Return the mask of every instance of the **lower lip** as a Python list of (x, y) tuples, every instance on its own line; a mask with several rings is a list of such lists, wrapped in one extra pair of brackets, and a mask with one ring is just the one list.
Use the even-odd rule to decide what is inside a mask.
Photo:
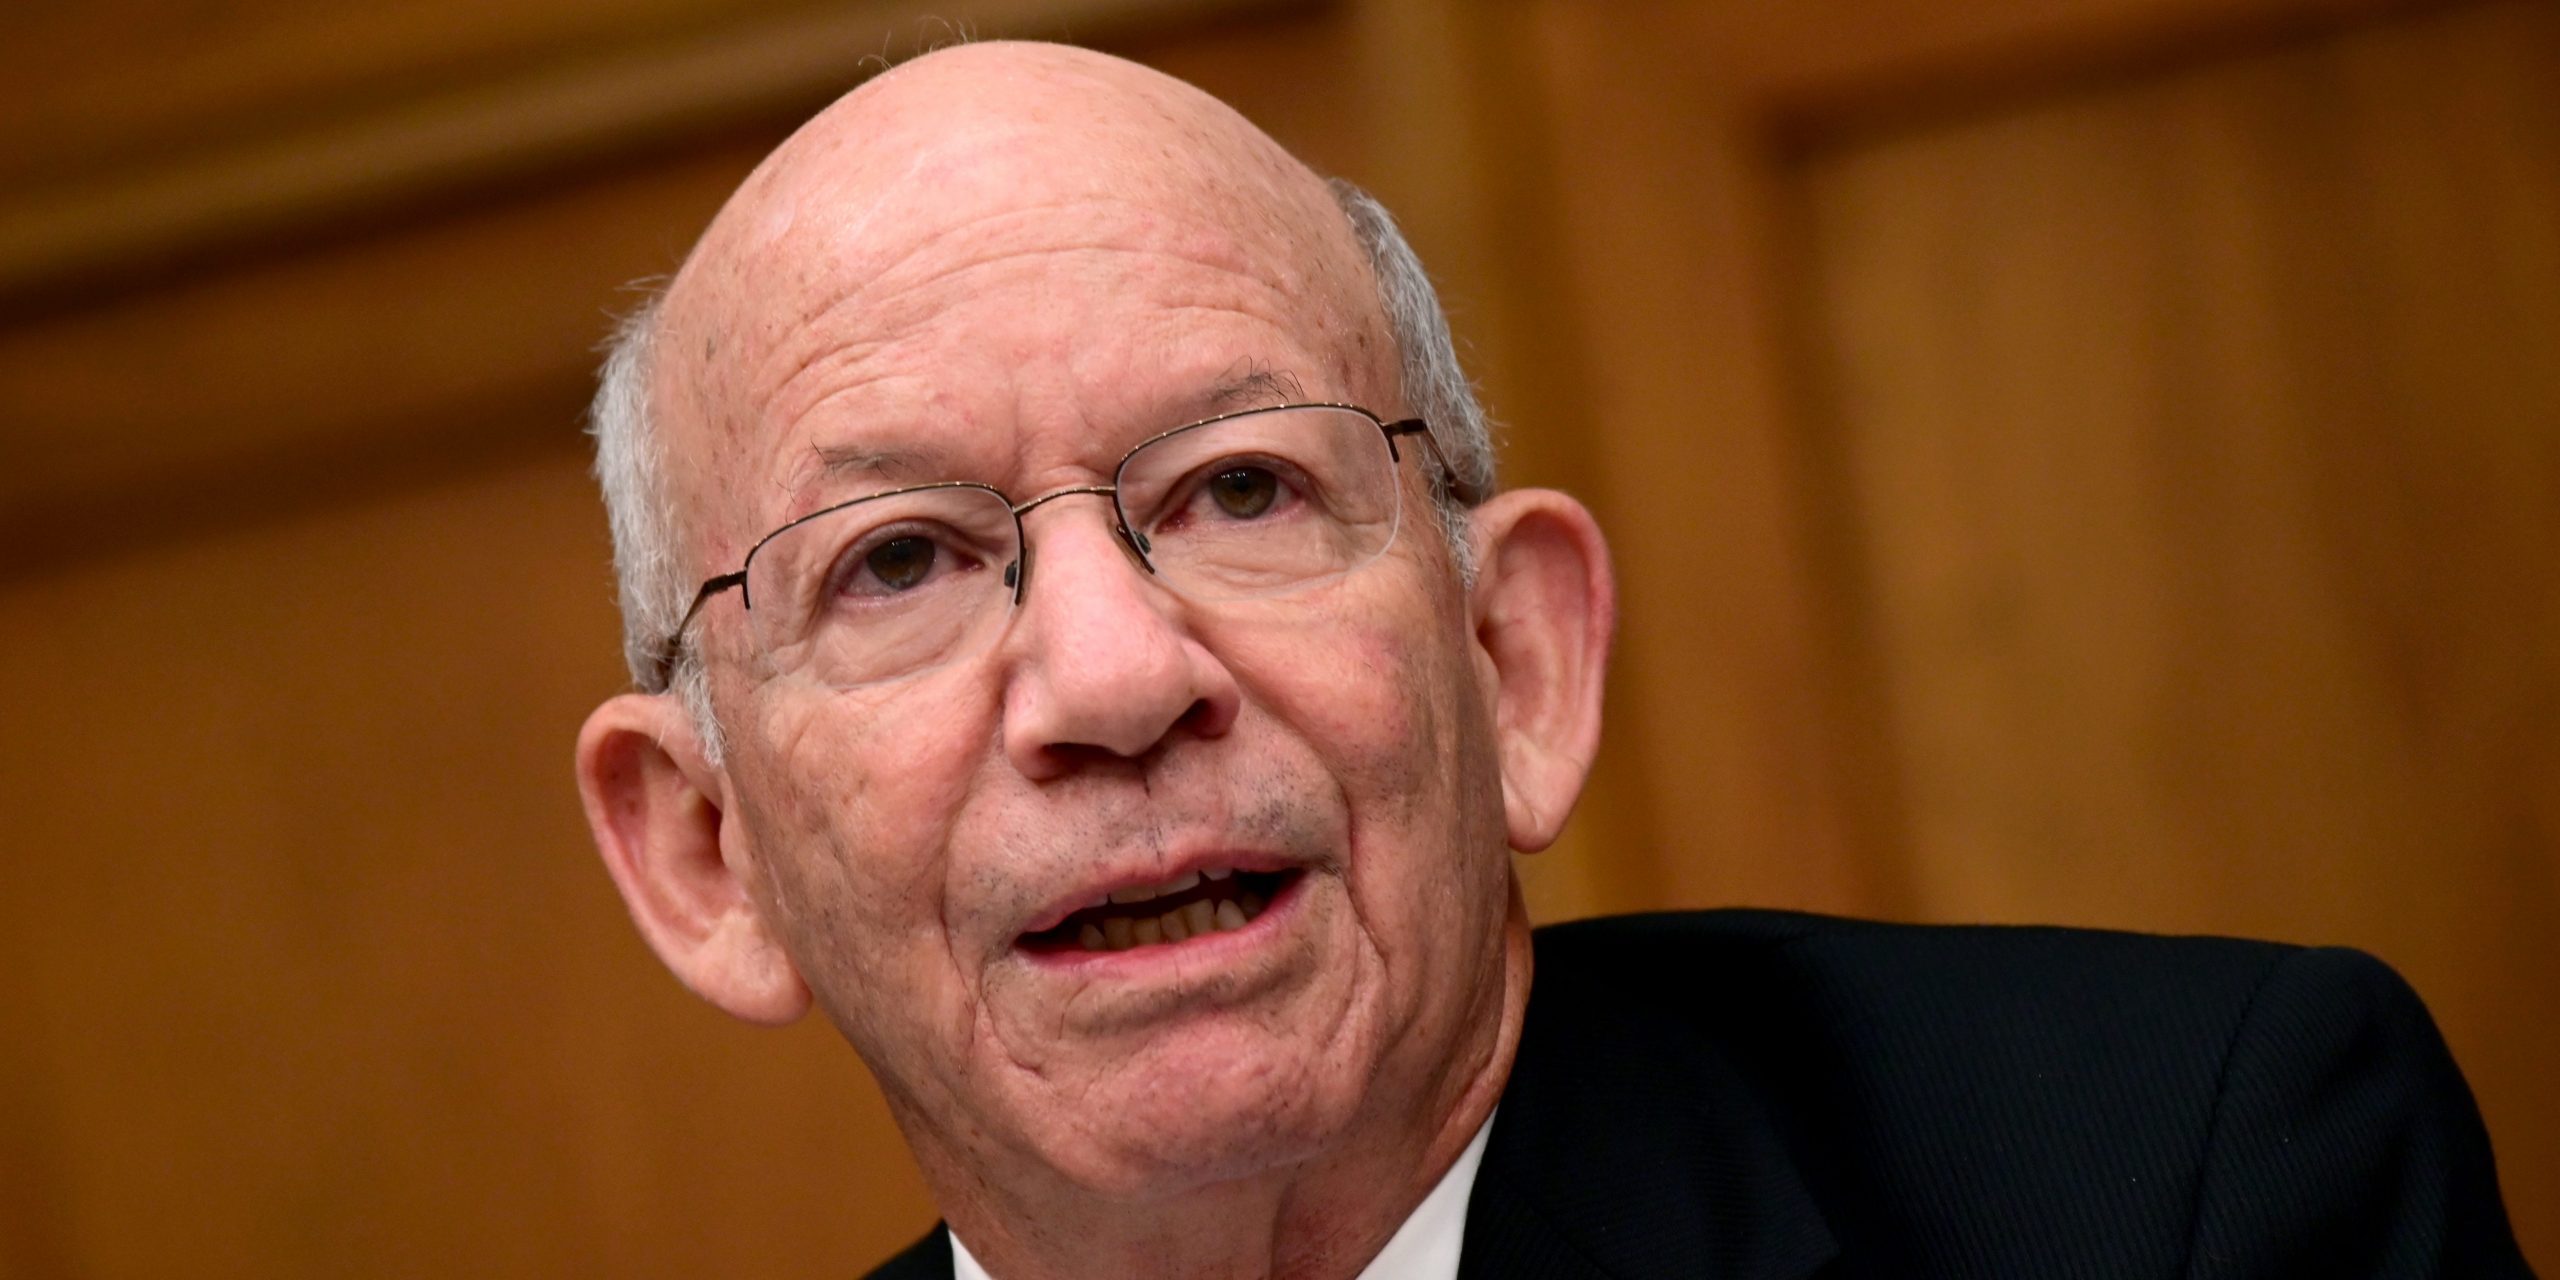
[(1158, 966), (1177, 963), (1187, 968), (1239, 956), (1263, 944), (1287, 926), (1298, 910), (1309, 873), (1302, 871), (1280, 887), (1261, 912), (1241, 928), (1196, 935), (1181, 942), (1137, 946), (1118, 951), (1072, 948), (1038, 951), (1016, 946), (1015, 953), (1037, 967), (1089, 977), (1141, 976)]

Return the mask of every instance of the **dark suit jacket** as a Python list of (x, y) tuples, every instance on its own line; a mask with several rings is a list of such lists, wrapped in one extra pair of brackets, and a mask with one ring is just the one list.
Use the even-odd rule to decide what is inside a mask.
[[(1828, 1277), (2529, 1277), (2510, 1233), (2477, 1109), (2417, 996), (2382, 963), (2355, 951), (2051, 929), (1893, 926), (1773, 912), (1730, 911), (1579, 922), (1541, 930), (1522, 1045), (1469, 1203), (1461, 1280)], [(873, 1274), (891, 1280), (951, 1276), (948, 1242), (939, 1229)]]

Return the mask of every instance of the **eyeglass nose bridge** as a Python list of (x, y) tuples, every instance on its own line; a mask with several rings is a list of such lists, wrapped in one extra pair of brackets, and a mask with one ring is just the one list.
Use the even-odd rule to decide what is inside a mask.
[(1033, 552), (1031, 539), (1022, 523), (1023, 517), (1036, 508), (1061, 498), (1082, 495), (1106, 496), (1112, 503), (1111, 531), (1150, 577), (1158, 574), (1151, 558), (1151, 545), (1146, 536), (1129, 528), (1118, 506), (1118, 485), (1088, 485), (1066, 487), (1033, 497), (1013, 506), (1011, 511), (1016, 523), (1019, 554), (1015, 563), (1007, 567), (1004, 580), (1012, 595), (1011, 605), (1018, 607), (1025, 597)]

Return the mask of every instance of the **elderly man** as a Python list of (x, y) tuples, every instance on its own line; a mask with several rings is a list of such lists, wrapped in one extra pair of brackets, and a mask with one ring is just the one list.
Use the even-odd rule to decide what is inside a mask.
[(738, 1017), (778, 1025), (820, 1007), (873, 1070), (948, 1222), (881, 1274), (988, 1276), (1534, 1276), (1889, 1274), (2355, 1274), (2519, 1273), (2471, 1104), (2411, 996), (2369, 960), (2272, 948), (2019, 932), (1940, 933), (1767, 915), (1651, 919), (1548, 930), (1534, 946), (1508, 857), (1554, 840), (1594, 755), (1614, 587), (1592, 516), (1556, 492), (1494, 492), (1488, 441), (1422, 271), (1373, 202), (1320, 180), (1220, 103), (1140, 67), (1069, 48), (988, 43), (939, 52), (879, 77), (804, 127), (751, 176), (611, 357), (595, 414), (638, 691), (604, 704), (580, 737), (579, 778), (603, 857), (648, 942), (691, 990)]

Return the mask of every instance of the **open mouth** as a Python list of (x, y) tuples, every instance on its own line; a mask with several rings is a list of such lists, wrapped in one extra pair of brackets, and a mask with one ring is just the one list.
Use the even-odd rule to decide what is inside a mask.
[(1176, 944), (1210, 934), (1243, 929), (1301, 876), (1301, 871), (1250, 872), (1212, 869), (1187, 873), (1161, 884), (1114, 891), (1104, 900), (1072, 913), (1051, 929), (1024, 935), (1018, 945), (1033, 952), (1122, 951), (1140, 947)]

